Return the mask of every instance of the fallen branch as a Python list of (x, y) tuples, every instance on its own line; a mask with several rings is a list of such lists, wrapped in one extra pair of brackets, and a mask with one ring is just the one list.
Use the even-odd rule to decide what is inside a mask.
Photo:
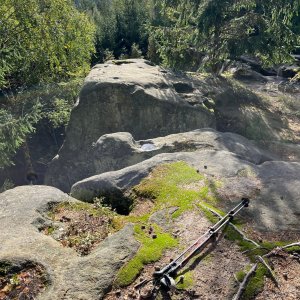
[(294, 243), (281, 247), (281, 249), (286, 249), (291, 247), (298, 246), (300, 247), (300, 242), (295, 242), (297, 243)]
[(295, 246), (299, 246), (300, 248), (300, 242), (296, 242), (296, 243), (289, 244), (281, 247), (277, 247), (273, 249), (268, 253), (262, 256), (265, 257), (269, 257), (274, 255), (274, 256), (278, 255), (276, 254), (281, 251)]
[(239, 287), (239, 289), (235, 296), (234, 296), (232, 300), (239, 300), (241, 297), (243, 293), (246, 288), (248, 282), (251, 276), (255, 273), (258, 263), (255, 263), (250, 270), (245, 276)]
[(271, 268), (267, 263), (262, 256), (257, 256), (258, 260), (266, 267), (270, 275), (276, 286), (277, 288), (279, 285), (279, 284)]
[[(235, 229), (234, 230), (238, 232), (241, 236), (243, 239), (244, 240), (251, 243), (256, 247), (255, 249), (261, 248), (261, 246), (259, 244), (252, 240), (246, 237), (244, 233), (240, 230), (231, 222), (228, 224)], [(221, 219), (222, 217), (219, 213), (210, 208), (206, 207), (209, 211), (219, 218)]]

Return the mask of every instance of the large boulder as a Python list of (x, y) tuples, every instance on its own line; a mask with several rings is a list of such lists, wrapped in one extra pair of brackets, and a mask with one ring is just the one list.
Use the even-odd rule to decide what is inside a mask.
[(87, 178), (74, 184), (71, 189), (71, 195), (77, 199), (85, 201), (92, 201), (95, 197), (104, 196), (110, 198), (113, 206), (119, 204), (119, 202), (122, 198), (122, 194), (138, 183), (150, 173), (152, 169), (161, 164), (179, 161), (184, 161), (196, 168), (201, 172), (211, 175), (216, 176), (233, 177), (243, 170), (254, 166), (251, 162), (241, 160), (239, 156), (228, 151), (202, 150), (204, 151), (183, 152), (160, 154), (149, 159), (132, 166), (116, 171), (109, 172)]
[[(102, 135), (122, 131), (130, 132), (136, 139), (146, 139), (206, 127), (215, 127), (215, 119), (213, 113), (203, 105), (203, 97), (198, 88), (200, 82), (191, 78), (177, 75), (152, 64), (145, 60), (135, 59), (137, 60), (113, 61), (95, 66), (86, 79), (78, 100), (72, 112), (64, 143), (61, 149), (50, 165), (46, 176), (45, 183), (59, 188), (64, 191), (68, 191), (73, 182), (72, 175), (67, 175), (74, 169), (84, 169), (84, 165), (90, 162), (90, 148)], [(64, 182), (56, 179), (60, 173), (65, 173)], [(91, 174), (81, 174), (86, 177)]]
[(246, 160), (250, 161), (256, 164), (266, 160), (271, 160), (275, 157), (260, 149), (247, 139), (239, 135), (231, 133), (221, 133), (209, 128), (201, 129), (188, 132), (169, 135), (152, 139), (136, 141), (130, 133), (125, 132), (121, 132), (103, 135), (92, 145), (87, 149), (89, 158), (80, 162), (78, 157), (75, 165), (74, 160), (62, 166), (57, 165), (57, 169), (53, 163), (51, 171), (55, 170), (56, 176), (50, 179), (50, 173), (48, 176), (48, 181), (63, 188), (65, 190), (70, 190), (72, 184), (85, 178), (106, 172), (121, 169), (140, 162), (160, 153), (167, 153), (183, 151), (190, 151), (210, 149), (219, 150), (227, 150), (235, 153), (241, 156)]
[(12, 265), (31, 262), (40, 264), (45, 268), (49, 279), (47, 289), (37, 298), (41, 300), (59, 299), (86, 300), (101, 299), (105, 293), (111, 286), (116, 274), (123, 264), (131, 258), (137, 251), (139, 244), (134, 237), (132, 224), (127, 225), (120, 231), (108, 237), (94, 249), (92, 253), (85, 257), (80, 257), (72, 248), (64, 247), (50, 236), (44, 234), (38, 230), (47, 220), (45, 216), (50, 206), (63, 201), (79, 202), (55, 188), (44, 186), (21, 186), (0, 194), (0, 217), (1, 225), (0, 238), (1, 242), (0, 249), (0, 263), (9, 261)]

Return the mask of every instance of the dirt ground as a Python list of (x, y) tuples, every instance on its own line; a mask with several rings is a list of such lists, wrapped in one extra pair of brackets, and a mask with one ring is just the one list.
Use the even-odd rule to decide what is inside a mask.
[[(249, 263), (248, 258), (240, 253), (237, 246), (223, 237), (219, 236), (217, 243), (209, 245), (204, 251), (197, 255), (178, 275), (183, 277), (183, 284), (185, 284), (185, 278), (191, 283), (186, 290), (175, 289), (168, 292), (160, 291), (157, 296), (148, 299), (204, 299), (229, 299), (233, 294), (237, 284), (234, 278), (234, 274), (241, 270)], [(131, 285), (126, 288), (122, 289), (117, 288), (108, 294), (105, 299), (107, 300), (120, 299), (144, 299), (140, 295), (144, 295), (148, 294), (153, 286), (150, 283), (140, 289), (134, 288), (144, 280), (151, 279), (157, 267), (162, 268), (175, 258), (187, 247), (201, 236), (212, 225), (203, 215), (200, 211), (189, 211), (180, 216), (173, 225), (173, 235), (179, 238), (180, 247), (165, 252), (163, 256), (158, 262), (146, 266), (140, 276)]]
[(52, 221), (56, 223), (51, 227), (47, 227), (43, 230), (43, 234), (50, 235), (64, 246), (72, 248), (77, 251), (77, 253), (83, 256), (88, 254), (102, 241), (107, 237), (111, 230), (111, 218), (105, 214), (99, 215), (83, 210), (75, 210), (67, 206), (66, 207), (54, 208), (52, 212)]
[(46, 288), (47, 281), (46, 279), (45, 270), (41, 266), (37, 265), (30, 265), (26, 266), (18, 271), (8, 270), (7, 273), (0, 273), (0, 300), (33, 300), (41, 292)]
[(288, 254), (284, 252), (280, 252), (279, 255), (273, 257), (269, 260), (272, 267), (274, 268), (273, 271), (279, 284), (278, 288), (270, 278), (265, 278), (265, 283), (263, 291), (254, 299), (257, 300), (277, 300), (281, 299), (288, 300), (300, 300), (300, 259), (296, 259), (292, 257)]

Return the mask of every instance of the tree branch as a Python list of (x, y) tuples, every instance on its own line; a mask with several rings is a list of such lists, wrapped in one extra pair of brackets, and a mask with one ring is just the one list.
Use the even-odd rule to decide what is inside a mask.
[(246, 275), (243, 280), (239, 287), (239, 289), (235, 296), (231, 299), (234, 300), (239, 300), (241, 297), (244, 291), (251, 276), (255, 273), (258, 263), (255, 263), (250, 270)]
[(267, 263), (262, 256), (257, 256), (258, 259), (267, 269), (268, 270), (271, 277), (277, 287), (279, 286), (279, 284), (271, 268)]

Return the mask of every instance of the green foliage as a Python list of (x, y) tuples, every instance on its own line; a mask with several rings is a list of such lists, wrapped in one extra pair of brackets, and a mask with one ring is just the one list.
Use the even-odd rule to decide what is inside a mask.
[(2, 0), (0, 8), (0, 52), (0, 88), (8, 88), (34, 84), (40, 82), (50, 81), (63, 79), (84, 74), (89, 68), (90, 57), (94, 50), (94, 27), (85, 14), (78, 12), (75, 8), (70, 0), (51, 0), (47, 1), (39, 0)]
[[(299, 41), (299, 10), (300, 4), (298, 0), (274, 0), (270, 1), (254, 0), (231, 0), (227, 1), (211, 0), (157, 0), (155, 2), (159, 12), (159, 18), (155, 18), (149, 28), (149, 33), (156, 41), (157, 50), (163, 63), (172, 67), (182, 68), (185, 62), (193, 66), (193, 59), (198, 56), (211, 71), (219, 70), (224, 60), (236, 58), (243, 54), (249, 54), (257, 56), (267, 65), (272, 65), (291, 60), (290, 54)], [(192, 50), (194, 54), (191, 59), (189, 54)]]
[(167, 1), (159, 0), (154, 2), (154, 9), (153, 18), (148, 26), (149, 36), (149, 48), (148, 57), (151, 59), (157, 60), (157, 54), (158, 54), (163, 64), (170, 67), (183, 70), (192, 69), (199, 64), (202, 55), (195, 46), (197, 34), (197, 29), (194, 24), (195, 20), (195, 12), (194, 1)]
[(260, 58), (266, 64), (273, 65), (290, 59), (290, 54), (297, 41), (298, 37), (292, 32), (292, 19), (299, 13), (299, 1), (292, 1), (280, 0), (266, 1), (256, 0), (222, 1), (210, 0), (204, 2), (199, 11), (198, 21), (199, 35), (199, 39), (205, 43), (204, 49), (208, 54), (209, 63), (214, 64), (227, 58), (234, 58), (245, 53), (253, 54)]
[(14, 116), (13, 112), (6, 109), (0, 109), (0, 154), (1, 152), (0, 161), (0, 169), (12, 164), (11, 160), (13, 156), (16, 152), (18, 148), (22, 145), (26, 138), (26, 136), (35, 131), (34, 125), (39, 121), (42, 115), (41, 110), (41, 104), (37, 101), (30, 109), (30, 110), (26, 112), (26, 108), (27, 107), (23, 106), (24, 112), (17, 117)]
[(147, 22), (149, 14), (149, 0), (78, 0), (76, 4), (80, 10), (87, 11), (96, 25), (96, 50), (97, 52), (94, 58), (94, 62), (104, 61), (107, 60), (105, 52), (108, 50), (113, 52), (114, 57), (123, 59), (129, 57), (131, 53), (133, 44), (138, 45), (138, 49), (142, 49), (142, 52), (146, 52), (147, 42), (147, 33), (144, 29), (144, 24)]
[(69, 120), (71, 110), (78, 95), (83, 79), (79, 78), (70, 81), (66, 83), (62, 82), (60, 83), (40, 85), (40, 86), (14, 93), (8, 93), (2, 96), (0, 100), (3, 103), (0, 107), (0, 150), (1, 154), (0, 161), (0, 168), (13, 164), (13, 157), (18, 149), (22, 145), (26, 138), (35, 132), (37, 124), (43, 123), (51, 129), (66, 126)]
[(5, 179), (5, 180), (1, 187), (0, 188), (0, 193), (4, 192), (5, 191), (13, 188), (14, 187), (14, 183), (10, 180), (9, 179)]
[(81, 87), (83, 82), (83, 78), (76, 78), (78, 79), (71, 80), (67, 82), (62, 82), (55, 84), (51, 84), (45, 85), (39, 88), (34, 90), (30, 90), (26, 96), (31, 98), (38, 97), (43, 105), (44, 119), (49, 120), (53, 128), (66, 127), (69, 121), (70, 117), (71, 111), (75, 103), (79, 93)]
[(110, 49), (105, 49), (103, 54), (104, 58), (103, 56), (104, 63), (105, 61), (114, 60), (115, 58), (113, 52), (113, 51), (108, 50)]
[(72, 107), (69, 104), (66, 100), (57, 98), (54, 101), (53, 106), (54, 104), (54, 110), (49, 113), (48, 116), (49, 119), (53, 125), (54, 128), (56, 128), (67, 125), (69, 120)]
[(142, 57), (142, 52), (139, 47), (138, 44), (134, 43), (133, 43), (131, 47), (130, 59), (131, 58), (142, 58), (143, 56)]

